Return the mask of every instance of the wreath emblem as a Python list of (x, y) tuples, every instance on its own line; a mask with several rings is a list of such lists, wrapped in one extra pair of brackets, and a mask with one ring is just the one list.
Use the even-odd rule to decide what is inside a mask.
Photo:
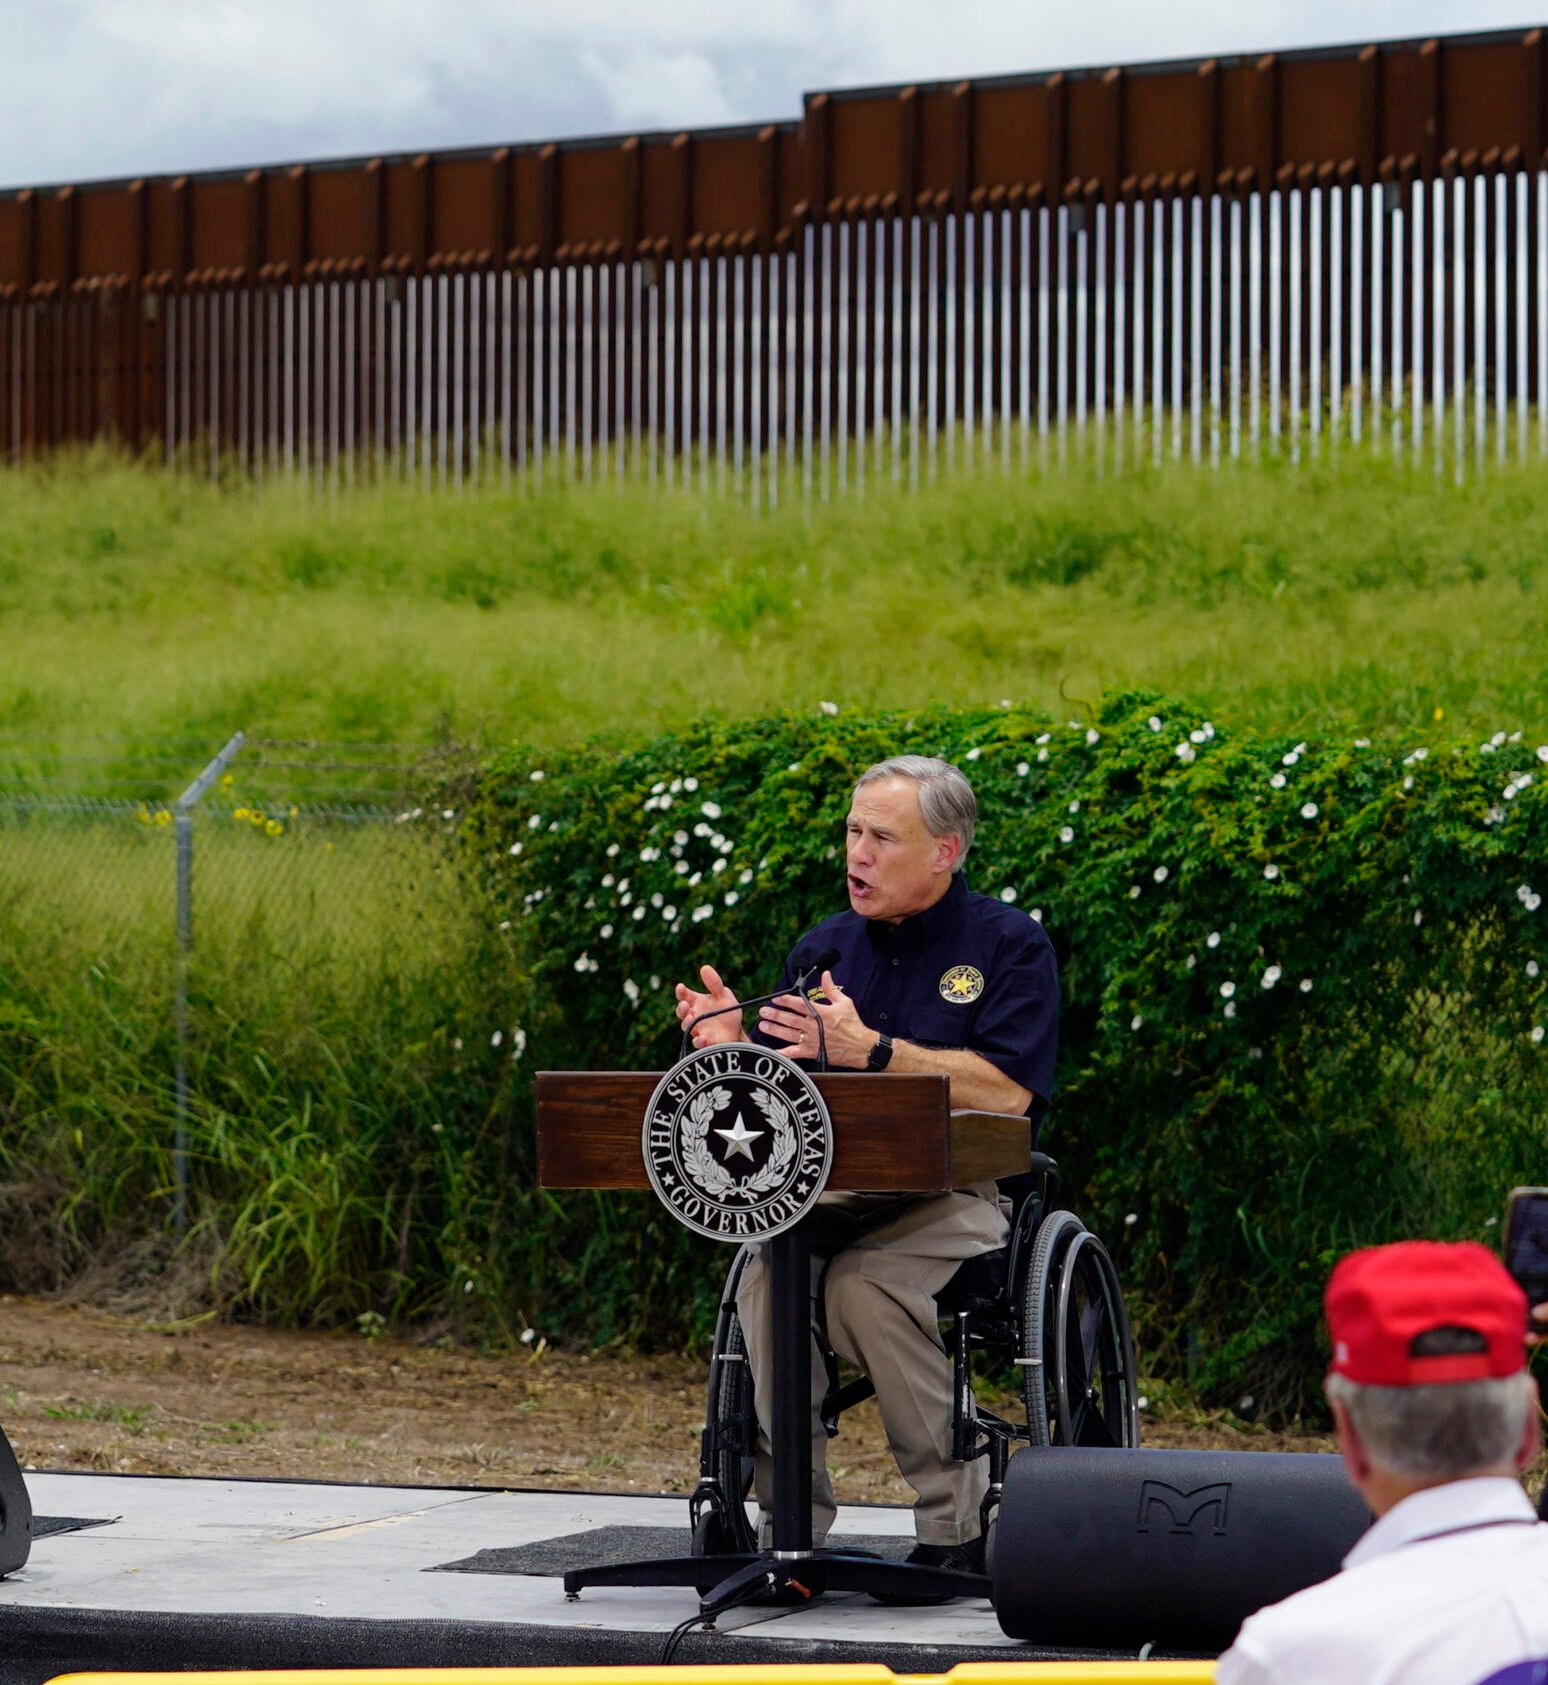
[(732, 1094), (724, 1085), (701, 1091), (691, 1102), (681, 1129), (683, 1167), (704, 1192), (713, 1199), (751, 1201), (779, 1186), (797, 1150), (797, 1136), (789, 1108), (771, 1092), (761, 1088), (752, 1089), (751, 1097), (769, 1123), (773, 1138), (770, 1156), (762, 1168), (737, 1179), (718, 1160), (707, 1142), (711, 1121), (731, 1104)]

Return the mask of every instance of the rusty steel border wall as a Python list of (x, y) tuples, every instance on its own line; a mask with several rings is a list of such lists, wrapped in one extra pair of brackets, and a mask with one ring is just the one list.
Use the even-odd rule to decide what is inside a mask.
[(206, 445), (214, 459), (309, 468), (367, 449), (407, 470), (457, 476), (483, 451), (538, 468), (557, 451), (583, 471), (647, 451), (652, 472), (692, 449), (737, 473), (762, 453), (830, 452), (836, 439), (1017, 421), (1042, 427), (1153, 406), (1199, 444), (1201, 426), (1270, 431), (1346, 397), (1354, 418), (1437, 396), (1480, 417), (1548, 405), (1545, 31), (1532, 30), (812, 95), (797, 122), (0, 192), (0, 459), (109, 435), (138, 447)]

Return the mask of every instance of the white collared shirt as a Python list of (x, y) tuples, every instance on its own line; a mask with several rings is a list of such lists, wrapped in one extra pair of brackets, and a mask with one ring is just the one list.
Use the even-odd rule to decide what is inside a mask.
[(1216, 1685), (1455, 1685), (1482, 1685), (1511, 1665), (1548, 1657), (1548, 1525), (1537, 1523), (1533, 1508), (1515, 1479), (1490, 1477), (1457, 1481), (1409, 1495), (1374, 1524), (1346, 1557), (1340, 1573), (1250, 1617), (1216, 1667)]

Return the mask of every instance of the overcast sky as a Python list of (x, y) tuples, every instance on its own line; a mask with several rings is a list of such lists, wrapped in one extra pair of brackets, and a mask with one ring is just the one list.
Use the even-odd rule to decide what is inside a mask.
[(795, 118), (807, 90), (1527, 26), (1521, 8), (1497, 0), (1255, 0), (1099, 0), (1083, 5), (1030, 0), (380, 0), (0, 0), (0, 187), (651, 129)]

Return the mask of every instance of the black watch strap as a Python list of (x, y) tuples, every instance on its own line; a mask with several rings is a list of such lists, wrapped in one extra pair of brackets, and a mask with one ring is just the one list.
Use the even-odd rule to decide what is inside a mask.
[(884, 1033), (879, 1035), (879, 1040), (867, 1056), (866, 1069), (871, 1072), (879, 1072), (885, 1070), (891, 1061), (893, 1050), (893, 1039)]

